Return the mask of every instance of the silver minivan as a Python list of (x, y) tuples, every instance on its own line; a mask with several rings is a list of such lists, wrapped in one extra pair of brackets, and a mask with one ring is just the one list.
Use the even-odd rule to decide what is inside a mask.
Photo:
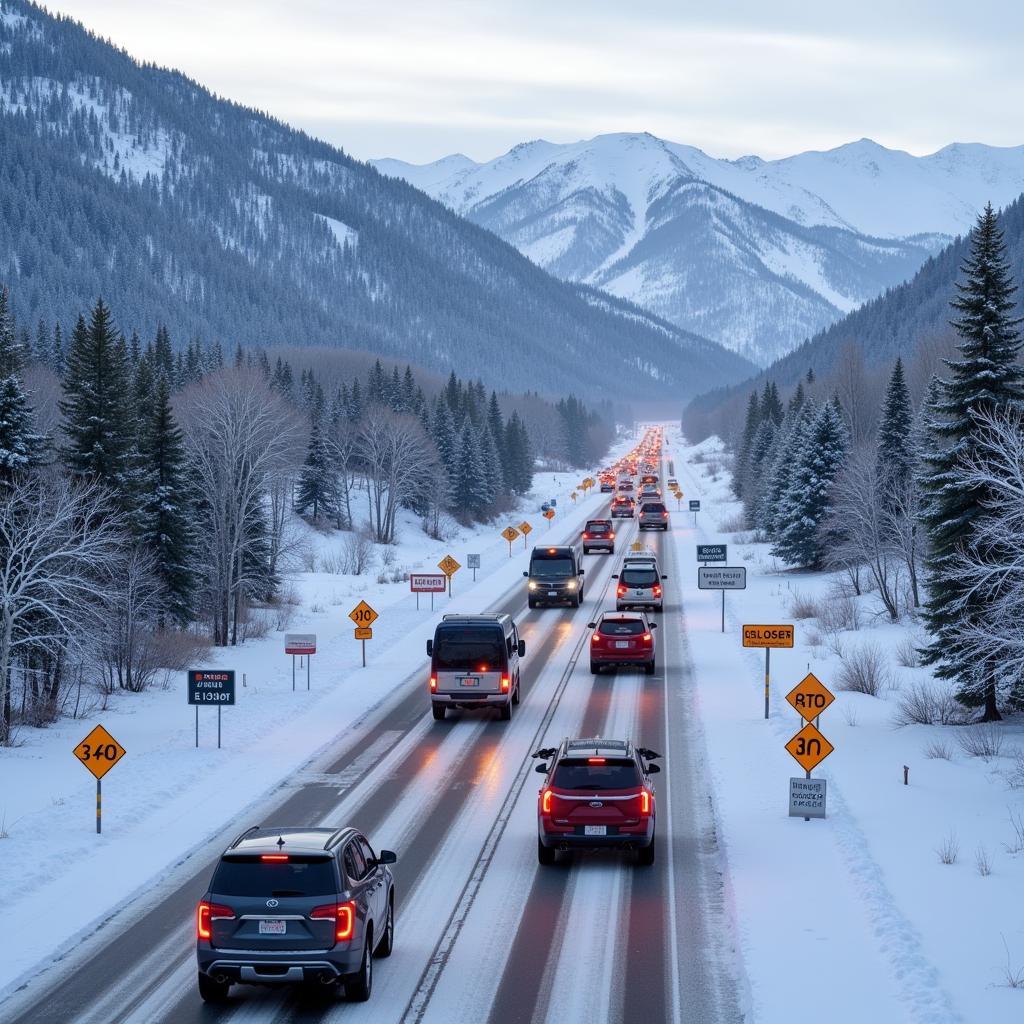
[(641, 557), (626, 558), (619, 573), (613, 574), (612, 578), (618, 581), (616, 591), (616, 609), (620, 611), (638, 608), (648, 608), (660, 612), (663, 608), (663, 592), (662, 581), (668, 578), (665, 574), (660, 574), (657, 562), (654, 557)]
[(484, 707), (497, 707), (502, 720), (511, 720), (513, 706), (520, 702), (520, 660), (525, 654), (525, 642), (519, 638), (517, 627), (510, 615), (472, 615), (446, 614), (436, 628), (434, 638), (426, 642), (426, 651), (431, 660), (429, 689), (433, 718), (442, 721), (448, 708), (478, 709)]

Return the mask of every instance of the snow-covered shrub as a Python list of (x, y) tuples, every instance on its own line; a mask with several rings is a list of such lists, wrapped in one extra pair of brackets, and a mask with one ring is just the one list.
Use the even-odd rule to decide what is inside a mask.
[(941, 863), (945, 865), (952, 865), (956, 863), (959, 855), (959, 843), (955, 831), (951, 831), (940, 843), (936, 849), (936, 853)]
[(345, 573), (358, 576), (363, 575), (369, 567), (374, 553), (374, 544), (369, 534), (363, 530), (349, 534), (345, 539), (342, 547)]
[(1024, 750), (1017, 748), (1013, 753), (1013, 763), (1006, 775), (1007, 782), (1011, 789), (1024, 789)]
[(1004, 848), (1011, 854), (1016, 854), (1024, 851), (1024, 814), (1011, 808), (1007, 810), (1013, 834), (1010, 841), (1004, 844)]
[(1000, 756), (1004, 739), (1004, 733), (992, 722), (966, 726), (958, 732), (957, 739), (961, 748), (968, 756), (981, 758), (985, 760)]
[(878, 646), (873, 644), (865, 644), (851, 652), (844, 660), (839, 672), (839, 689), (866, 694), (877, 698), (883, 690), (891, 685), (891, 674), (884, 654)]
[(799, 620), (819, 617), (820, 612), (818, 602), (812, 597), (806, 595), (799, 591), (794, 590), (789, 605), (789, 611), (792, 618)]
[(991, 876), (991, 863), (988, 852), (983, 844), (980, 843), (976, 851), (975, 860), (976, 869), (978, 874), (983, 877)]
[[(726, 517), (718, 522), (718, 528), (720, 532), (727, 533), (737, 533), (748, 529), (746, 517), (743, 511), (738, 511)], [(739, 543), (747, 543), (738, 537), (733, 539)]]
[(860, 619), (859, 608), (855, 598), (848, 594), (835, 591), (820, 603), (817, 617), (822, 630), (828, 633), (838, 633), (845, 630), (855, 631), (860, 629)]
[(910, 633), (902, 637), (895, 648), (895, 657), (898, 664), (903, 667), (912, 668), (919, 667), (921, 663), (918, 638)]
[(937, 759), (949, 761), (953, 761), (953, 752), (951, 747), (945, 739), (938, 738), (932, 740), (924, 747), (922, 752), (925, 758), (932, 759)]
[(911, 685), (901, 692), (897, 704), (897, 712), (894, 718), (894, 724), (899, 727), (915, 724), (928, 725), (946, 725), (957, 724), (962, 721), (963, 711), (962, 707), (956, 700), (952, 690), (948, 685), (940, 682), (921, 682)]

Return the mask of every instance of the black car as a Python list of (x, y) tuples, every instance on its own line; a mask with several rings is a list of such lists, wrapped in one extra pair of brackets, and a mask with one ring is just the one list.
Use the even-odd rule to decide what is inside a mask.
[(252, 828), (240, 835), (222, 855), (197, 910), (198, 988), (204, 1002), (223, 1002), (233, 984), (276, 985), (303, 982), (343, 991), (353, 1001), (366, 1001), (372, 992), (373, 958), (390, 956), (394, 940), (394, 882), (389, 865), (397, 861), (394, 853), (385, 850), (375, 853), (364, 835), (353, 828)]
[(529, 570), (522, 573), (528, 580), (528, 607), (532, 609), (544, 605), (563, 603), (579, 608), (585, 595), (583, 578), (585, 571), (582, 565), (582, 548), (575, 544), (548, 547), (536, 546), (531, 555)]

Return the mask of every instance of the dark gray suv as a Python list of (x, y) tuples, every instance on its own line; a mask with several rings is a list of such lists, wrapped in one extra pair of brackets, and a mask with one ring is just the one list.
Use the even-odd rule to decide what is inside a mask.
[(397, 860), (393, 852), (382, 850), (376, 855), (365, 836), (353, 828), (252, 828), (239, 836), (223, 854), (197, 910), (198, 988), (205, 1002), (225, 1001), (232, 984), (283, 984), (307, 981), (333, 990), (342, 986), (351, 1000), (366, 1001), (371, 995), (374, 957), (389, 957), (394, 941), (394, 883), (389, 865)]

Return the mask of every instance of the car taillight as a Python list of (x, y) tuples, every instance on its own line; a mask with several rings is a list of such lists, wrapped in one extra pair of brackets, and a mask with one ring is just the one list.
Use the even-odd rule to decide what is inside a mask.
[(260, 857), (262, 862), (286, 862), (289, 860), (289, 856), (285, 854), (265, 854)]
[(648, 632), (643, 634), (642, 638), (644, 642), (649, 644), (652, 640), (652, 634)]
[(627, 592), (627, 588), (623, 585), (619, 584), (617, 588), (617, 596), (624, 596)]
[(614, 530), (608, 534), (609, 539), (614, 540), (615, 536)]
[(500, 681), (500, 687), (502, 692), (508, 692), (510, 685), (510, 677), (502, 675)]
[(436, 691), (437, 687), (437, 677), (431, 676), (429, 680), (429, 688), (431, 692)]
[(662, 514), (663, 518), (667, 518), (668, 517), (668, 513), (667, 511), (663, 511)]
[(234, 919), (235, 915), (231, 908), (217, 904), (203, 901), (198, 904), (197, 911), (197, 934), (198, 938), (207, 940), (211, 939), (211, 924), (213, 920), (220, 919), (229, 920)]
[(335, 941), (347, 941), (351, 939), (354, 933), (355, 913), (355, 904), (352, 900), (345, 903), (324, 905), (314, 908), (309, 917), (314, 920), (332, 920), (336, 921), (335, 932)]
[(645, 789), (642, 789), (640, 795), (640, 810), (642, 815), (650, 815), (651, 799), (651, 795), (649, 791)]
[(553, 795), (551, 789), (545, 789), (542, 794), (541, 801), (541, 812), (546, 815), (551, 813), (551, 804)]
[(654, 597), (662, 597), (662, 587), (659, 585), (655, 585), (653, 588), (653, 593)]
[(595, 631), (592, 635), (591, 643), (596, 643), (600, 642), (600, 635)]

